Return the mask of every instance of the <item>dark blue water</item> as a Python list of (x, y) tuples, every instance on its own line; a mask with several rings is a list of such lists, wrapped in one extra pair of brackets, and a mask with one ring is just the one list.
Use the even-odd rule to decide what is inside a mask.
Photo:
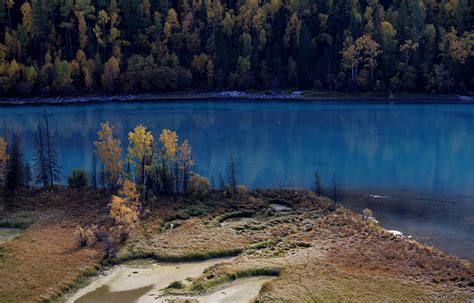
[(314, 171), (320, 172), (324, 186), (329, 187), (334, 175), (339, 186), (348, 192), (359, 193), (386, 194), (386, 199), (372, 199), (363, 194), (346, 197), (346, 204), (357, 210), (368, 205), (372, 207), (385, 226), (408, 232), (430, 244), (440, 246), (443, 250), (474, 259), (474, 105), (398, 104), (331, 103), (297, 102), (222, 102), (117, 103), (84, 105), (0, 107), (0, 123), (19, 127), (23, 137), (25, 154), (30, 161), (35, 128), (42, 112), (47, 109), (54, 132), (64, 180), (74, 168), (89, 169), (92, 146), (101, 122), (109, 121), (126, 150), (126, 133), (139, 124), (145, 125), (158, 137), (162, 128), (169, 128), (177, 131), (180, 137), (190, 139), (198, 171), (217, 183), (220, 174), (226, 175), (229, 158), (232, 152), (236, 159), (239, 182), (251, 187), (312, 187)]

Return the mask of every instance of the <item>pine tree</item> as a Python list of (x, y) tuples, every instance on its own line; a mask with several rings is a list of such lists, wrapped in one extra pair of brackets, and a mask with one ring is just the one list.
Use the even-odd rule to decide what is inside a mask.
[(95, 191), (97, 188), (97, 174), (96, 163), (97, 165), (96, 153), (92, 151), (91, 171), (91, 178), (90, 176), (91, 182), (91, 186)]
[(338, 190), (336, 182), (336, 177), (334, 173), (333, 178), (333, 186), (332, 190), (333, 196), (333, 205), (332, 207), (334, 211), (336, 205), (338, 196), (337, 197), (338, 193)]
[(49, 184), (49, 179), (47, 165), (46, 155), (45, 150), (44, 137), (43, 130), (41, 125), (41, 121), (38, 122), (37, 132), (35, 136), (34, 164), (33, 168), (34, 172), (34, 176), (37, 183), (41, 183), (45, 189)]
[(225, 180), (222, 174), (222, 172), (219, 177), (219, 186), (221, 191), (224, 191), (225, 189)]
[(6, 189), (11, 195), (15, 195), (18, 189), (23, 185), (24, 177), (24, 170), (23, 157), (21, 149), (21, 139), (18, 130), (12, 130), (11, 141), (9, 152), (9, 158), (7, 170), (6, 183)]
[(322, 192), (322, 188), (321, 183), (320, 176), (318, 172), (316, 172), (315, 175), (315, 191), (319, 198), (321, 196)]
[(32, 178), (32, 174), (30, 166), (28, 162), (27, 162), (25, 166), (24, 172), (25, 174), (25, 184), (26, 188), (30, 189), (30, 183)]
[(57, 155), (54, 148), (53, 136), (50, 130), (48, 117), (47, 112), (44, 113), (45, 127), (46, 150), (47, 161), (48, 177), (49, 175), (50, 185), (54, 187), (54, 182), (60, 180), (60, 173)]
[(236, 173), (235, 162), (233, 154), (231, 154), (229, 165), (229, 181), (232, 191), (233, 197), (236, 197), (237, 195), (237, 180)]

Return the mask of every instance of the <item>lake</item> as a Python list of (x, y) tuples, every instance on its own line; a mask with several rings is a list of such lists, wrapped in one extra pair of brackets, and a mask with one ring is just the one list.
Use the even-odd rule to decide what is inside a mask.
[(424, 242), (438, 247), (447, 252), (474, 260), (474, 106), (466, 104), (381, 104), (355, 102), (253, 101), (203, 101), (106, 103), (79, 105), (59, 105), (0, 107), (0, 123), (18, 127), (22, 135), (25, 158), (31, 163), (35, 131), (40, 115), (47, 110), (54, 135), (64, 181), (74, 168), (90, 169), (93, 144), (101, 122), (108, 121), (114, 128), (115, 134), (122, 139), (122, 147), (126, 150), (127, 133), (138, 124), (146, 125), (157, 137), (163, 128), (175, 129), (181, 138), (187, 138), (192, 145), (197, 172), (209, 178), (217, 187), (220, 174), (226, 177), (230, 155), (235, 156), (238, 181), (249, 187), (300, 187), (313, 188), (315, 171), (320, 173), (323, 185), (329, 193), (333, 178), (344, 193), (342, 203), (357, 211), (369, 206), (385, 228), (400, 230)]

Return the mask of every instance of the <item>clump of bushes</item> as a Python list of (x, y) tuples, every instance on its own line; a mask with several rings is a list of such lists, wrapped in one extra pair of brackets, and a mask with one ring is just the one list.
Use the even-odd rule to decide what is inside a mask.
[(125, 225), (117, 225), (119, 226), (114, 226), (112, 229), (112, 234), (113, 238), (121, 242), (124, 242), (128, 240), (130, 236), (131, 231), (130, 227), (129, 227)]
[(112, 241), (111, 242), (108, 238), (106, 239), (105, 239), (103, 243), (104, 252), (104, 256), (107, 260), (108, 259), (116, 258), (118, 251), (118, 247), (116, 243)]
[(97, 242), (103, 242), (108, 237), (108, 233), (106, 229), (106, 228), (95, 225), (92, 225), (91, 228), (90, 228)]
[(367, 208), (366, 207), (363, 211), (362, 215), (362, 219), (365, 221), (366, 221), (370, 218), (373, 217), (373, 211), (371, 209)]
[(78, 243), (81, 247), (84, 247), (93, 243), (94, 236), (92, 231), (91, 230), (87, 228), (83, 228), (80, 226), (79, 225), (76, 229), (75, 233), (77, 237)]
[(210, 187), (208, 179), (198, 174), (193, 174), (189, 180), (188, 179), (187, 190), (187, 194), (192, 197), (198, 199), (202, 199), (209, 195)]
[(114, 221), (115, 225), (121, 225), (125, 226), (129, 229), (132, 229), (138, 220), (140, 216), (140, 212), (141, 206), (139, 199), (140, 196), (137, 190), (136, 186), (133, 182), (128, 180), (124, 180), (117, 196), (116, 195), (112, 196), (111, 202), (109, 205), (110, 212), (110, 216)]
[(273, 284), (269, 281), (263, 284), (259, 293), (260, 294), (270, 293), (274, 289)]
[(70, 188), (75, 189), (82, 189), (86, 187), (88, 183), (87, 174), (84, 170), (74, 169), (70, 177), (68, 179), (68, 184)]
[(175, 281), (169, 284), (168, 288), (177, 289), (181, 289), (185, 287), (185, 285), (180, 281)]
[(228, 198), (239, 199), (243, 198), (247, 195), (248, 191), (247, 187), (243, 185), (236, 185), (235, 190), (235, 194), (234, 196), (234, 191), (232, 186), (228, 185), (230, 186), (225, 187), (224, 194), (224, 196)]

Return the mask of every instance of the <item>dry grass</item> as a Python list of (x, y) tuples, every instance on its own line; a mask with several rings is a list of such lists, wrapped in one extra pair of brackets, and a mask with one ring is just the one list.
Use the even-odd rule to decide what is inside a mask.
[(92, 271), (99, 263), (102, 253), (99, 245), (85, 248), (78, 247), (74, 231), (78, 224), (84, 224), (91, 220), (95, 219), (93, 210), (98, 208), (103, 199), (99, 196), (88, 194), (84, 195), (59, 189), (55, 192), (43, 192), (27, 197), (17, 197), (13, 209), (23, 208), (30, 209), (36, 209), (30, 213), (35, 222), (17, 239), (8, 243), (3, 246), (4, 251), (0, 268), (0, 302), (7, 301), (29, 302), (45, 300), (54, 296), (75, 282), (79, 277)]
[[(184, 289), (169, 289), (173, 292), (206, 291), (215, 286), (240, 277), (263, 274), (280, 274), (277, 278), (265, 284), (257, 301), (264, 302), (338, 302), (342, 301), (365, 302), (401, 302), (465, 301), (474, 298), (474, 269), (470, 262), (451, 257), (417, 243), (391, 236), (378, 226), (369, 225), (347, 210), (330, 211), (332, 205), (328, 200), (316, 198), (312, 193), (293, 190), (284, 191), (260, 190), (251, 193), (239, 201), (228, 200), (216, 191), (203, 202), (166, 198), (155, 201), (156, 208), (134, 233), (112, 263), (140, 257), (152, 257), (161, 261), (194, 260), (220, 256), (239, 255), (232, 260), (210, 268)], [(28, 302), (54, 297), (83, 274), (100, 263), (102, 252), (99, 245), (79, 249), (73, 232), (77, 224), (104, 224), (106, 210), (103, 195), (88, 194), (82, 195), (60, 189), (57, 194), (44, 193), (28, 198), (22, 198), (22, 206), (13, 210), (33, 209), (35, 223), (18, 239), (7, 244), (0, 253), (0, 300), (13, 299)], [(276, 212), (269, 207), (270, 203), (284, 204), (293, 208), (291, 212)], [(229, 222), (223, 226), (216, 223), (239, 215), (247, 219)]]

